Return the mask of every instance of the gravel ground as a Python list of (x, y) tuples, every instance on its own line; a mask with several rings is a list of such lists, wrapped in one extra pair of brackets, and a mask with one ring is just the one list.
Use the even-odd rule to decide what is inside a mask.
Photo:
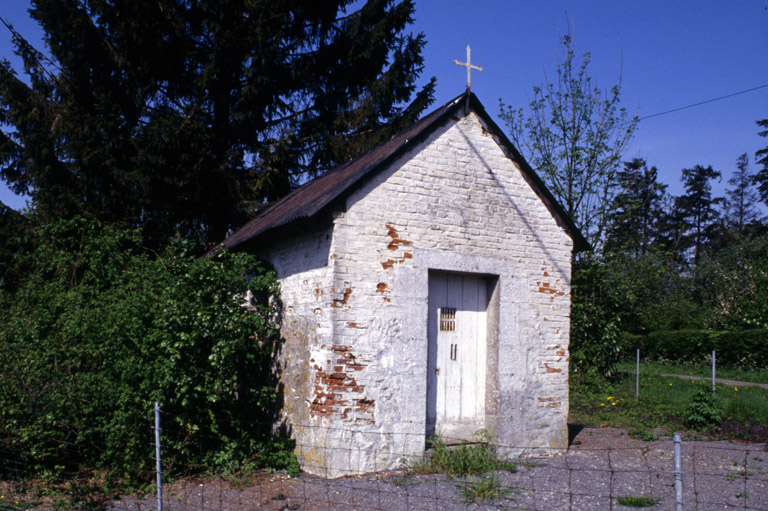
[[(561, 455), (542, 459), (526, 458), (516, 473), (500, 472), (494, 474), (503, 489), (503, 495), (494, 501), (466, 504), (460, 489), (461, 482), (440, 475), (411, 477), (396, 471), (365, 476), (326, 480), (306, 475), (295, 478), (263, 474), (255, 479), (238, 484), (212, 479), (179, 481), (165, 490), (163, 511), (207, 510), (216, 511), (261, 509), (275, 511), (299, 510), (306, 511), (427, 510), (506, 510), (576, 511), (637, 509), (619, 505), (616, 498), (627, 496), (645, 496), (658, 499), (658, 504), (646, 509), (674, 510), (673, 441), (668, 437), (647, 443), (627, 437), (626, 430), (607, 428), (585, 428), (578, 433), (569, 449)], [(765, 444), (751, 444), (733, 441), (700, 441), (683, 439), (683, 478), (685, 511), (768, 510), (768, 449)], [(154, 510), (157, 505), (154, 495), (142, 499), (130, 496), (110, 504), (109, 509), (116, 511)]]

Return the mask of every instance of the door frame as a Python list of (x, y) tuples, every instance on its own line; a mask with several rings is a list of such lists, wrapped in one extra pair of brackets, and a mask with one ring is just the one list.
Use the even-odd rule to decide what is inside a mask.
[[(453, 271), (441, 269), (429, 269), (427, 281), (427, 329), (426, 349), (427, 355), (425, 400), (426, 398), (425, 431), (427, 443), (439, 430), (439, 421), (437, 415), (437, 381), (430, 378), (430, 374), (434, 371), (437, 364), (437, 346), (432, 346), (431, 338), (433, 330), (438, 328), (438, 321), (437, 315), (441, 305), (432, 302), (429, 290), (432, 280), (437, 275), (461, 275), (474, 277), (486, 283), (486, 318), (485, 341), (486, 346), (485, 361), (485, 385), (483, 414), (480, 426), (492, 434), (495, 432), (499, 405), (498, 400), (499, 393), (497, 376), (498, 370), (499, 308), (499, 275), (484, 273)], [(434, 343), (437, 343), (437, 332), (435, 332)], [(471, 441), (470, 437), (462, 440)], [(429, 416), (434, 415), (434, 420)]]

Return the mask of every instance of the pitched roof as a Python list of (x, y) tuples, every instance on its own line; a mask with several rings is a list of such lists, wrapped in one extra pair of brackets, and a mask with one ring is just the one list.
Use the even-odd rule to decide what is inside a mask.
[[(486, 124), (504, 147), (510, 157), (520, 164), (525, 179), (573, 239), (575, 250), (583, 250), (590, 246), (575, 225), (530, 166), (487, 113), (477, 97), (472, 92), (465, 92), (427, 115), (405, 130), (360, 156), (327, 172), (301, 186), (258, 215), (224, 240), (220, 246), (231, 249), (266, 232), (301, 218), (311, 218), (336, 201), (347, 196), (361, 180), (418, 143), (468, 102), (470, 107)], [(221, 247), (217, 248), (208, 253), (216, 253)]]

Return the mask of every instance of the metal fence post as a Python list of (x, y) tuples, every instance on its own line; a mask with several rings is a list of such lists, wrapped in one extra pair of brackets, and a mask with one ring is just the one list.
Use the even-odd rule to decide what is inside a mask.
[(676, 511), (684, 511), (683, 506), (683, 491), (682, 474), (681, 439), (680, 433), (674, 433), (673, 437), (674, 443), (674, 481), (676, 505)]
[(638, 348), (636, 351), (636, 398), (639, 398), (639, 385), (640, 365), (640, 351)]
[(716, 376), (715, 378), (716, 370), (716, 353), (714, 349), (712, 352), (712, 391), (713, 395), (715, 393), (716, 383)]
[(155, 433), (156, 455), (156, 474), (157, 496), (157, 510), (162, 511), (162, 474), (161, 451), (160, 431), (161, 427), (160, 416), (160, 403), (155, 401)]

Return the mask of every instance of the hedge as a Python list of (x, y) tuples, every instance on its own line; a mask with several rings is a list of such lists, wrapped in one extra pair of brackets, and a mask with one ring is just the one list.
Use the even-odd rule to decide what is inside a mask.
[(662, 362), (687, 363), (697, 363), (709, 357), (714, 349), (719, 364), (746, 369), (768, 369), (768, 328), (736, 331), (691, 330), (657, 331), (645, 335), (623, 334), (621, 340), (623, 359), (633, 361), (636, 349), (640, 349), (643, 360)]

